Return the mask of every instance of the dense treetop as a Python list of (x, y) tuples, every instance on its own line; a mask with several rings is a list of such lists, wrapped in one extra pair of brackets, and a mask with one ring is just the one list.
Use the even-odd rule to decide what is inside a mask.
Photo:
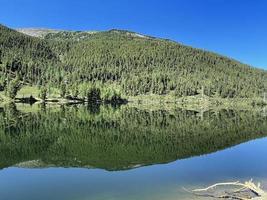
[(99, 32), (61, 31), (49, 32), (41, 38), (30, 37), (0, 25), (0, 89), (5, 87), (11, 79), (17, 76), (25, 84), (38, 85), (42, 85), (67, 89), (77, 87), (77, 93), (81, 93), (81, 85), (92, 84), (111, 86), (118, 88), (124, 95), (157, 94), (163, 95), (171, 94), (177, 97), (196, 95), (204, 91), (204, 94), (210, 96), (217, 96), (225, 98), (242, 97), (261, 97), (267, 85), (267, 72), (263, 70), (257, 69), (228, 58), (209, 52), (182, 45), (172, 41), (150, 37), (127, 31), (114, 30)]

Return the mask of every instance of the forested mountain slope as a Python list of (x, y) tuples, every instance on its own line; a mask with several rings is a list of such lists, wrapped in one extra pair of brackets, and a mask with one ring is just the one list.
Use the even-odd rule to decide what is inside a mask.
[(0, 25), (0, 74), (1, 72), (0, 81), (0, 86), (8, 83), (3, 83), (7, 80), (9, 81), (17, 75), (22, 80), (29, 83), (35, 83), (40, 80), (41, 80), (47, 70), (47, 66), (57, 63), (59, 61), (57, 53), (52, 50), (47, 41), (25, 35), (8, 28)]
[(267, 86), (267, 72), (259, 69), (253, 68), (228, 58), (209, 52), (182, 45), (172, 41), (155, 38), (127, 31), (113, 30), (102, 32), (58, 31), (48, 31), (39, 38), (27, 36), (0, 25), (0, 48), (1, 74), (2, 86), (5, 79), (12, 77), (12, 74), (16, 74), (25, 82), (35, 85), (42, 85), (67, 89), (77, 87), (77, 93), (82, 94), (80, 85), (96, 83), (102, 85), (115, 87), (121, 91), (125, 95), (158, 94), (160, 95), (171, 94), (177, 97), (197, 95), (203, 91), (205, 95), (225, 98), (242, 97), (260, 97)]

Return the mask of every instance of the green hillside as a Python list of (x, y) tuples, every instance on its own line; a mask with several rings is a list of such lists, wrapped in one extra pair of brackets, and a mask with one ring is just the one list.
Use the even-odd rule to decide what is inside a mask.
[(59, 61), (57, 53), (52, 50), (47, 41), (25, 35), (8, 28), (0, 25), (0, 71), (1, 75), (0, 82), (0, 86), (3, 88), (6, 83), (5, 82), (10, 80), (16, 76), (19, 76), (20, 79), (26, 83), (34, 84), (42, 80), (42, 78), (46, 72), (47, 66), (55, 64)]
[(74, 96), (86, 96), (88, 87), (99, 87), (101, 92), (107, 88), (115, 89), (119, 94), (130, 96), (151, 94), (166, 95), (172, 95), (176, 97), (189, 96), (204, 94), (211, 97), (232, 98), (248, 98), (261, 97), (267, 87), (267, 71), (257, 69), (228, 58), (209, 52), (182, 45), (172, 41), (150, 37), (127, 31), (113, 30), (102, 32), (58, 31), (49, 31), (40, 38), (27, 36), (0, 25), (0, 70), (1, 76), (0, 89), (5, 90), (8, 86), (9, 82), (16, 77), (24, 84), (49, 88), (58, 88), (63, 96), (67, 95)]

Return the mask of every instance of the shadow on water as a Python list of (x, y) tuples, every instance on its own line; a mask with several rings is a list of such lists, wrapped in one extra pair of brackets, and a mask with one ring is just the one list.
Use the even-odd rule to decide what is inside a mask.
[(0, 168), (15, 166), (34, 168), (39, 167), (66, 167), (99, 168), (109, 170), (125, 170), (148, 165), (171, 162), (177, 160), (210, 153), (220, 150), (251, 140), (267, 136), (267, 126), (266, 119), (259, 112), (226, 110), (200, 112), (179, 109), (167, 110), (143, 110), (126, 105), (117, 107), (109, 105), (62, 105), (55, 108), (44, 104), (32, 108), (28, 107), (22, 109), (14, 104), (0, 108), (0, 151), (1, 157)]

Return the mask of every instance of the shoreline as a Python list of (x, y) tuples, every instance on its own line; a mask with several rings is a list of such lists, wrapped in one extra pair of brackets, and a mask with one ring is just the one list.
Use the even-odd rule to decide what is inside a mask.
[(83, 99), (76, 98), (76, 99), (50, 98), (45, 101), (37, 98), (28, 99), (30, 98), (16, 98), (14, 101), (6, 98), (2, 102), (0, 98), (0, 105), (10, 104), (9, 103), (34, 105), (38, 104), (55, 105), (81, 104), (96, 105), (116, 105), (114, 106), (123, 105), (128, 105), (131, 107), (135, 107), (154, 110), (155, 109), (164, 109), (166, 110), (178, 108), (189, 110), (193, 110), (202, 112), (208, 110), (219, 110), (223, 109), (244, 110), (261, 110), (266, 108), (267, 104), (262, 100), (258, 98), (240, 98), (228, 99), (204, 97), (195, 96), (191, 96), (179, 98), (173, 98), (169, 96), (161, 96), (152, 95), (148, 96), (140, 96), (130, 97), (122, 101), (98, 101), (94, 102)]

